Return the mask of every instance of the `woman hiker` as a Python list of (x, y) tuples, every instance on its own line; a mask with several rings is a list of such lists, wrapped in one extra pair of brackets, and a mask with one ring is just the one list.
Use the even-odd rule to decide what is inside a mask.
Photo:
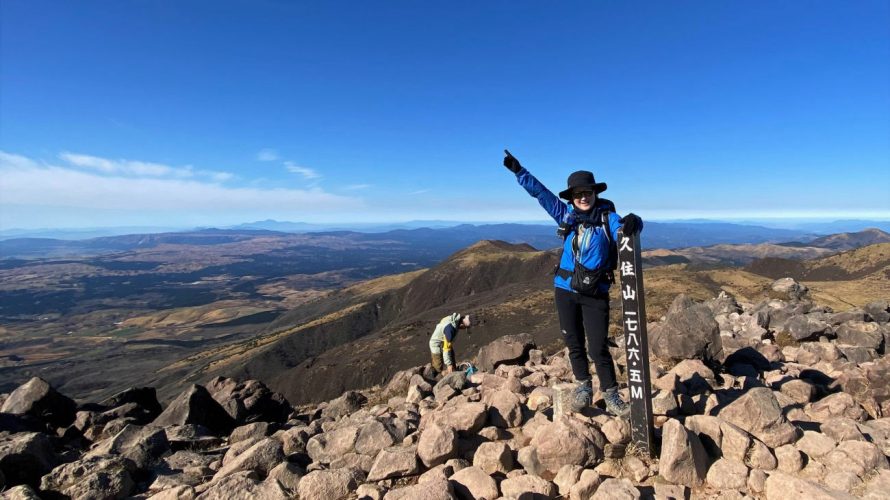
[(471, 325), (469, 315), (462, 315), (458, 313), (454, 313), (441, 319), (435, 328), (430, 338), (429, 345), (431, 353), (432, 366), (435, 372), (449, 374), (454, 372), (455, 364), (453, 344), (459, 329), (468, 329)]
[(589, 348), (607, 410), (618, 416), (628, 415), (629, 406), (619, 395), (615, 369), (608, 342), (609, 308), (609, 286), (614, 279), (612, 274), (617, 258), (616, 238), (619, 228), (627, 235), (640, 231), (643, 225), (641, 218), (631, 213), (620, 219), (611, 202), (597, 196), (608, 188), (606, 183), (597, 183), (590, 171), (576, 171), (568, 177), (566, 190), (560, 192), (558, 198), (524, 168), (507, 150), (503, 165), (516, 175), (519, 183), (547, 212), (559, 225), (558, 234), (565, 238), (559, 265), (555, 277), (555, 302), (563, 338), (568, 350), (573, 374), (578, 384), (573, 395), (572, 406), (574, 411), (580, 411), (591, 404), (593, 393), (587, 353)]

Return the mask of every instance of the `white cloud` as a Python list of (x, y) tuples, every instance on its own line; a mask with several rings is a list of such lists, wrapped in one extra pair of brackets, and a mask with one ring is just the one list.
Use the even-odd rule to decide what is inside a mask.
[(285, 161), (284, 164), (285, 168), (290, 172), (302, 175), (306, 179), (317, 179), (321, 178), (321, 175), (313, 169), (296, 165), (293, 161)]
[(192, 166), (176, 167), (158, 163), (123, 159), (115, 160), (89, 155), (64, 152), (58, 155), (60, 159), (74, 166), (95, 170), (105, 174), (122, 176), (143, 177), (152, 177), (159, 178), (163, 177), (185, 179), (197, 176), (209, 178), (216, 182), (222, 182), (234, 178), (233, 173), (203, 170), (195, 170)]
[(267, 148), (260, 150), (257, 154), (257, 160), (265, 162), (274, 161), (278, 160), (279, 158), (278, 152), (276, 150)]
[(143, 167), (143, 162), (118, 162), (95, 157), (66, 153), (65, 160), (80, 167), (91, 168), (97, 172), (39, 162), (29, 158), (0, 151), (0, 206), (66, 207), (103, 210), (173, 212), (199, 211), (208, 213), (247, 211), (277, 211), (286, 210), (311, 213), (321, 206), (329, 207), (341, 205), (353, 208), (362, 205), (362, 201), (333, 195), (318, 188), (298, 189), (243, 187), (228, 187), (217, 183), (232, 174), (216, 173), (220, 178), (205, 180), (199, 177), (187, 178), (172, 176), (135, 178), (126, 174), (160, 172)]
[(357, 190), (363, 190), (368, 189), (372, 187), (372, 185), (368, 184), (351, 184), (353, 185), (348, 185), (343, 187), (342, 189), (344, 190), (348, 190), (352, 191)]

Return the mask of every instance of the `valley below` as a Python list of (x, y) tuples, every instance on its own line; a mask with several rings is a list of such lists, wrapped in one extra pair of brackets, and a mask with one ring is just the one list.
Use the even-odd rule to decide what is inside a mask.
[[(37, 375), (79, 400), (98, 400), (130, 386), (155, 385), (162, 399), (171, 397), (187, 385), (218, 375), (260, 379), (296, 404), (324, 400), (347, 390), (379, 384), (400, 369), (428, 362), (427, 336), (439, 318), (458, 310), (477, 317), (472, 333), (457, 343), (459, 358), (505, 334), (528, 333), (550, 353), (560, 348), (551, 281), (557, 254), (518, 241), (529, 240), (544, 248), (554, 237), (526, 229), (501, 234), (514, 242), (479, 240), (475, 231), (425, 230), (368, 235), (347, 232), (301, 235), (252, 231), (207, 231), (190, 234), (151, 235), (117, 242), (117, 246), (139, 244), (136, 248), (81, 257), (0, 260), (0, 391), (7, 391)], [(771, 281), (787, 275), (804, 282), (818, 302), (840, 311), (890, 297), (890, 253), (887, 233), (874, 230), (801, 244), (752, 243), (644, 251), (646, 296), (650, 321), (660, 318), (679, 293), (704, 301), (723, 291), (750, 303), (767, 297)], [(621, 311), (616, 294), (612, 301), (613, 320)]]

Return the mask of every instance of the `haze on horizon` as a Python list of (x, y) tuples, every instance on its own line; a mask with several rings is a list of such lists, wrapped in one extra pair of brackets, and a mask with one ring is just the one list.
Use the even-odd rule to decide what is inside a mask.
[(610, 186), (605, 196), (615, 201), (621, 214), (632, 211), (647, 219), (890, 219), (890, 4), (880, 1), (783, 4), (691, 1), (681, 4), (492, 2), (443, 4), (343, 2), (317, 4), (290, 2), (71, 2), (8, 0), (0, 8), (0, 229), (124, 226), (223, 226), (268, 219), (326, 224), (450, 220), (502, 222), (545, 220), (540, 209), (499, 163), (505, 146), (554, 192), (562, 189), (571, 170), (589, 169)]

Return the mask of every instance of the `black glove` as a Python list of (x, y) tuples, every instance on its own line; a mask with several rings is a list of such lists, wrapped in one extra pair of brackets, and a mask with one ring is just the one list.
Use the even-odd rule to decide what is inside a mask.
[(641, 232), (643, 228), (643, 223), (642, 219), (638, 216), (632, 213), (629, 213), (624, 217), (618, 220), (623, 224), (622, 229), (624, 235), (629, 236), (638, 232)]
[(520, 163), (510, 152), (505, 149), (505, 157), (503, 161), (503, 165), (508, 169), (515, 174), (518, 174), (522, 167)]

